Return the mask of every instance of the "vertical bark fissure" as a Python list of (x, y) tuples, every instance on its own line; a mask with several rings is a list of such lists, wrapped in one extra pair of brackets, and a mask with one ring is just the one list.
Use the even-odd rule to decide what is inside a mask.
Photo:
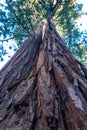
[(66, 121), (65, 120), (65, 116), (63, 115), (63, 111), (64, 103), (63, 105), (61, 98), (62, 100), (60, 93), (60, 89), (56, 81), (56, 80), (53, 68), (52, 69), (51, 71), (52, 75), (52, 79), (54, 79), (54, 81), (56, 88), (55, 89), (56, 93), (55, 97), (56, 97), (58, 105), (58, 108), (56, 108), (55, 111), (58, 109), (58, 114), (55, 115), (58, 116), (58, 121), (57, 124), (58, 122), (57, 127), (56, 129), (58, 130), (59, 129), (64, 130), (68, 130), (67, 127)]

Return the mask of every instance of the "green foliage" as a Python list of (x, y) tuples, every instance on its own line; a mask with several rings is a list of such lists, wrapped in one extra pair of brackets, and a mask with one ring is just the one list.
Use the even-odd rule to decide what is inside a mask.
[(60, 9), (61, 10), (58, 10), (56, 14), (58, 17), (56, 17), (56, 23), (58, 23), (62, 33), (62, 37), (63, 37), (65, 42), (70, 50), (73, 51), (73, 46), (77, 44), (78, 44), (78, 43), (80, 36), (80, 31), (78, 27), (77, 28), (76, 20), (80, 17), (81, 7), (79, 8), (80, 5), (76, 5), (75, 2), (75, 0), (74, 1), (72, 0), (73, 1), (69, 1), (65, 2), (65, 0), (63, 4)]
[[(64, 1), (60, 7), (57, 11), (53, 19), (53, 22), (56, 18), (55, 24), (56, 23), (58, 29), (61, 33), (61, 35), (65, 43), (71, 52), (72, 52), (81, 62), (84, 56), (85, 58), (85, 53), (87, 50), (87, 48), (85, 46), (86, 44), (87, 46), (87, 39), (86, 35), (87, 33), (81, 32), (77, 24), (78, 20), (81, 15), (82, 8), (82, 4), (76, 4), (76, 1), (74, 0), (70, 0), (72, 1)], [(84, 34), (84, 36), (82, 35)], [(83, 44), (85, 43), (85, 45)]]
[[(42, 7), (40, 3), (42, 1), (38, 0), (6, 0), (6, 4), (5, 6), (0, 4), (0, 36), (4, 38), (4, 40), (7, 39), (9, 39), (9, 37), (14, 38), (18, 46), (20, 46), (26, 38), (30, 35), (32, 35), (33, 30), (34, 32), (34, 27), (37, 26), (38, 22), (42, 19), (46, 19), (48, 14), (48, 10), (44, 7)], [(76, 4), (76, 0), (62, 0), (62, 2), (60, 2), (58, 8), (52, 12), (52, 19), (58, 29), (59, 30), (64, 41), (68, 47), (74, 54), (80, 58), (82, 58), (85, 53), (85, 47), (86, 46), (82, 45), (85, 41), (86, 44), (86, 41), (84, 39), (87, 36), (85, 35), (82, 37), (82, 34), (77, 26), (77, 21), (81, 14), (82, 4)], [(56, 0), (45, 0), (45, 2), (48, 6), (53, 7)], [(83, 41), (79, 39), (83, 39)], [(54, 3), (52, 2), (54, 1)]]

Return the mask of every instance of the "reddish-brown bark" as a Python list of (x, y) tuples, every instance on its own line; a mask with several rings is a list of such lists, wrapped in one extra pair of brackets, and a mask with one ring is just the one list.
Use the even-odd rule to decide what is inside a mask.
[(42, 30), (40, 24), (35, 33), (35, 37), (32, 42), (29, 42), (31, 38), (28, 39), (6, 66), (2, 70), (0, 73), (0, 130), (87, 130), (87, 71), (74, 57), (64, 44), (61, 38), (54, 27), (51, 22), (49, 27), (47, 24), (43, 40), (42, 39)]

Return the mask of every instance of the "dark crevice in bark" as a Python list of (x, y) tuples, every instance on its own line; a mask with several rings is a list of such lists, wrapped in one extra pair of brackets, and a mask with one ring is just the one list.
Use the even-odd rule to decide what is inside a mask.
[(16, 84), (12, 86), (7, 89), (8, 92), (12, 91), (10, 90), (15, 91), (17, 87), (21, 82), (17, 83), (14, 83)]
[[(87, 91), (86, 92), (84, 88), (82, 88), (82, 86), (79, 85), (79, 89), (86, 101), (86, 102), (87, 103), (87, 93), (86, 93)], [(87, 105), (87, 104), (86, 105)]]
[(32, 125), (30, 129), (31, 130), (36, 130), (36, 123), (37, 119), (36, 118), (36, 114), (32, 123)]
[(37, 126), (36, 127), (37, 119), (37, 94), (36, 92), (36, 96), (34, 100), (34, 112), (33, 110), (34, 115), (33, 120), (32, 119), (31, 123), (32, 124), (30, 130), (36, 130)]
[(6, 117), (10, 114), (8, 113), (4, 114), (4, 116), (0, 119), (0, 123), (1, 122), (6, 119)]
[(81, 67), (83, 71), (85, 73), (85, 77), (87, 80), (87, 68), (86, 68), (83, 66)]
[[(58, 122), (58, 126), (57, 130), (59, 128), (64, 130), (68, 130), (67, 127), (67, 123), (66, 122), (64, 110), (65, 110), (64, 107), (64, 102), (62, 102), (62, 97), (60, 93), (60, 90), (58, 85), (56, 85), (57, 98), (59, 107), (59, 111), (58, 109), (59, 113), (58, 117), (59, 115)], [(55, 78), (55, 80), (56, 80), (56, 79)]]
[[(55, 86), (56, 95), (55, 96), (57, 100), (58, 106), (58, 116), (57, 114), (58, 118), (58, 119), (55, 120), (55, 126), (57, 126), (53, 129), (52, 127), (52, 130), (59, 130), (57, 129), (65, 130), (69, 130), (67, 128), (67, 124), (65, 118), (64, 111), (63, 113), (64, 103), (62, 102), (62, 98), (60, 93), (60, 89), (57, 83), (55, 78), (55, 74), (53, 68), (52, 68), (50, 72), (50, 73), (52, 77), (51, 78), (53, 81), (56, 87)], [(55, 110), (56, 110), (56, 109), (55, 108)], [(52, 122), (53, 122), (53, 121), (52, 120)], [(50, 124), (51, 124), (51, 123), (50, 122)]]
[(47, 123), (50, 128), (50, 130), (57, 130), (58, 128), (58, 120), (56, 118), (52, 117), (46, 117), (46, 119)]
[(65, 130), (69, 130), (68, 125), (67, 127), (67, 123), (65, 117), (65, 111), (63, 110), (60, 112), (62, 113), (62, 117), (64, 125)]

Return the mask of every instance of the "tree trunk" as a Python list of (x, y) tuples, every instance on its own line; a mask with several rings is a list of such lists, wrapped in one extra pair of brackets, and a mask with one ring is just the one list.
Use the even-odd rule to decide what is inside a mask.
[(35, 36), (32, 41), (30, 36), (25, 42), (25, 43), (1, 71), (0, 74), (0, 130), (87, 130), (87, 69), (85, 69), (83, 65), (77, 61), (71, 53), (64, 44), (61, 38), (57, 32), (53, 24), (51, 22), (48, 27), (47, 24), (44, 36), (42, 40), (42, 30), (41, 25), (37, 28), (35, 32)]

